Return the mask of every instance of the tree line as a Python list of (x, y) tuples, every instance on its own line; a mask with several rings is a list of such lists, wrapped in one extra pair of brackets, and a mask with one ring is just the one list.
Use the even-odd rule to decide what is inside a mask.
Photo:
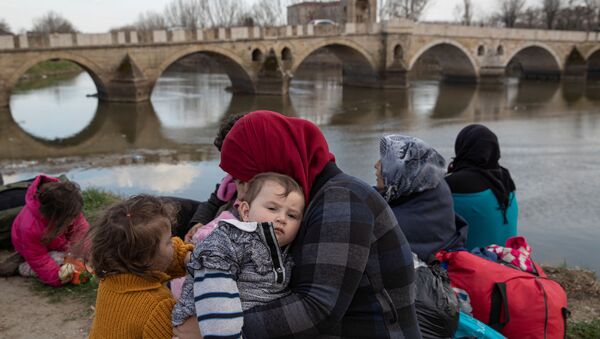
[[(140, 13), (135, 21), (127, 25), (111, 29), (111, 31), (125, 30), (148, 31), (173, 28), (194, 29), (213, 27), (252, 26), (280, 26), (286, 24), (286, 8), (291, 5), (303, 2), (306, 0), (259, 0), (249, 7), (237, 0), (171, 0), (162, 11), (149, 11)], [(474, 0), (463, 0), (455, 9), (455, 22), (465, 25), (504, 27), (536, 28), (566, 30), (580, 30), (587, 31), (598, 30), (600, 23), (600, 0), (542, 0), (531, 6), (526, 7), (526, 0), (497, 0), (497, 10), (483, 19), (475, 20), (477, 10)], [(434, 5), (436, 0), (378, 0), (378, 20), (390, 20), (396, 18), (407, 18), (418, 22), (427, 8)], [(78, 31), (72, 23), (57, 12), (51, 11), (33, 20), (32, 33), (74, 33)], [(14, 34), (4, 19), (0, 18), (0, 34)], [(332, 0), (315, 0), (319, 2), (327, 2)]]
[(458, 22), (464, 25), (473, 25), (514, 28), (530, 28), (564, 30), (595, 31), (600, 28), (600, 0), (542, 0), (533, 5), (526, 6), (526, 0), (497, 0), (498, 6), (497, 11), (477, 22), (474, 18), (474, 0), (462, 0), (461, 4), (455, 10), (455, 16)]

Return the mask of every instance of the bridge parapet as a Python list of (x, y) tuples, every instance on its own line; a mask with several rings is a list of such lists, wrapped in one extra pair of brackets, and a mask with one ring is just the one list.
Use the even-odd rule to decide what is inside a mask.
[(182, 29), (159, 30), (149, 31), (122, 31), (107, 33), (80, 33), (58, 34), (27, 34), (15, 36), (0, 36), (0, 50), (47, 49), (55, 49), (77, 47), (104, 46), (148, 44), (183, 43), (202, 41), (211, 42), (219, 42), (247, 40), (275, 40), (284, 38), (312, 37), (363, 34), (379, 34), (385, 29), (383, 24), (366, 24), (348, 23), (344, 25), (303, 25), (268, 27), (224, 27), (200, 29), (195, 31)]
[(573, 42), (600, 42), (600, 34), (596, 32), (562, 31), (554, 30), (526, 29), (506, 29), (490, 27), (482, 27), (447, 24), (417, 23), (413, 27), (412, 33), (416, 35), (426, 35), (428, 36), (437, 35), (445, 37), (466, 38), (496, 39), (501, 40), (510, 40), (515, 39), (520, 40), (543, 41), (553, 41), (560, 42), (564, 41)]

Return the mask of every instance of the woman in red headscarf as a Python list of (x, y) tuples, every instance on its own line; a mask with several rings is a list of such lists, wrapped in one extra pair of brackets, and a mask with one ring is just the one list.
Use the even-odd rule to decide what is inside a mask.
[(303, 188), (307, 204), (301, 228), (290, 250), (295, 263), (290, 284), (291, 294), (261, 307), (257, 307), (244, 314), (243, 337), (256, 338), (295, 336), (377, 337), (382, 338), (397, 337), (420, 338), (420, 331), (416, 319), (414, 303), (414, 270), (410, 248), (392, 212), (383, 198), (369, 185), (344, 173), (338, 168), (321, 131), (312, 123), (302, 119), (286, 117), (278, 113), (267, 111), (255, 111), (238, 120), (225, 139), (222, 147), (220, 167), (239, 181), (248, 181), (257, 174), (264, 172), (278, 172), (293, 177)]

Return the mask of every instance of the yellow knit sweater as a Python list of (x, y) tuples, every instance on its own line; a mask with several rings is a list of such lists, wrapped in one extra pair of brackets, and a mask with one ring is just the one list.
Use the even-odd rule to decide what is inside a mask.
[(118, 274), (101, 279), (98, 290), (96, 304), (96, 312), (89, 338), (96, 339), (155, 338), (173, 338), (171, 319), (172, 309), (176, 301), (164, 283), (172, 278), (185, 275), (184, 259), (187, 253), (193, 249), (193, 245), (185, 244), (180, 238), (172, 238), (174, 250), (173, 262), (166, 273), (160, 273), (160, 279), (151, 279), (128, 273)]

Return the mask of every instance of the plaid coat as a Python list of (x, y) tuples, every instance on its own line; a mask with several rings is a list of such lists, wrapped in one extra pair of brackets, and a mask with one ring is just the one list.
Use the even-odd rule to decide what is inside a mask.
[(300, 230), (290, 251), (295, 263), (290, 284), (292, 294), (244, 313), (243, 336), (248, 338), (287, 337), (358, 337), (381, 338), (421, 338), (416, 316), (414, 303), (415, 297), (414, 270), (410, 247), (387, 203), (373, 188), (361, 181), (340, 171), (334, 164), (330, 162), (317, 178), (311, 190), (310, 203), (306, 210)]

